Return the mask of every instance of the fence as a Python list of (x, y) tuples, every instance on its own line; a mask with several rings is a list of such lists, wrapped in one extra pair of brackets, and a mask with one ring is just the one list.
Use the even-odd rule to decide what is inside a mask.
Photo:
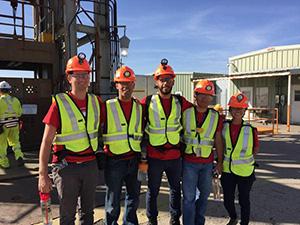
[[(248, 108), (244, 116), (244, 120), (247, 121), (252, 124), (257, 128), (259, 134), (264, 134), (271, 133), (272, 135), (277, 134), (278, 134), (278, 108)], [(224, 116), (229, 119), (232, 117), (226, 108), (223, 112)]]

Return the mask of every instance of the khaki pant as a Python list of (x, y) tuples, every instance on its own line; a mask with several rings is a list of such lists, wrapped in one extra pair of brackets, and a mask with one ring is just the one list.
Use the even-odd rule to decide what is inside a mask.
[(21, 150), (21, 147), (19, 139), (19, 126), (8, 128), (7, 129), (4, 125), (3, 127), (3, 133), (0, 134), (0, 158), (6, 158), (7, 153), (7, 149), (8, 145), (12, 147), (15, 154), (16, 161), (19, 158), (23, 158), (23, 154)]
[[(97, 183), (98, 171), (96, 160), (91, 161), (77, 164), (75, 163), (68, 163), (68, 165), (63, 168), (59, 170), (52, 170), (53, 181), (57, 189), (59, 201), (60, 201), (60, 225), (75, 225), (75, 220), (76, 209), (78, 205), (78, 208), (80, 220), (80, 225), (89, 225), (93, 224), (94, 220), (94, 208), (95, 192)], [(78, 197), (80, 199), (78, 202)]]

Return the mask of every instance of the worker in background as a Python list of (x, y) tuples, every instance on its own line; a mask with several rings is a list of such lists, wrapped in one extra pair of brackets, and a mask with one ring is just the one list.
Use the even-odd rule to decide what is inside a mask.
[(133, 70), (127, 66), (123, 66), (116, 71), (114, 79), (115, 85), (118, 92), (118, 97), (106, 101), (103, 115), (105, 115), (103, 133), (104, 151), (107, 156), (106, 164), (104, 174), (106, 186), (105, 209), (106, 225), (113, 225), (118, 224), (118, 220), (120, 213), (120, 204), (122, 192), (123, 182), (126, 186), (125, 203), (125, 210), (123, 218), (123, 224), (139, 225), (136, 212), (139, 204), (140, 183), (137, 179), (138, 168), (140, 160), (142, 134), (142, 107), (139, 101), (132, 96), (135, 85), (136, 78)]
[(163, 172), (165, 172), (168, 180), (170, 191), (170, 199), (169, 208), (171, 216), (170, 221), (170, 225), (176, 225), (180, 224), (181, 208), (181, 184), (180, 186), (182, 164), (181, 159), (181, 151), (180, 134), (182, 129), (181, 116), (182, 112), (187, 108), (193, 106), (183, 97), (171, 94), (174, 83), (175, 74), (171, 66), (169, 66), (167, 60), (163, 59), (154, 74), (154, 81), (157, 88), (157, 94), (148, 96), (142, 99), (141, 102), (143, 104), (147, 137), (147, 143), (148, 173), (148, 189), (146, 197), (146, 208), (149, 225), (156, 225), (158, 213), (157, 200), (162, 179)]
[(196, 105), (193, 107), (186, 110), (183, 114), (184, 142), (186, 146), (183, 159), (183, 178), (182, 182), (183, 188), (183, 225), (205, 225), (205, 214), (207, 206), (208, 198), (210, 194), (212, 181), (214, 156), (213, 147), (216, 146), (217, 159), (216, 172), (220, 174), (222, 169), (223, 148), (222, 139), (222, 125), (223, 121), (220, 117), (218, 112), (213, 109), (207, 108), (212, 101), (215, 94), (215, 88), (213, 82), (206, 80), (200, 80), (196, 85), (194, 91), (194, 97), (196, 101)]
[(243, 121), (243, 117), (248, 106), (248, 98), (242, 93), (237, 93), (231, 97), (228, 104), (230, 113), (232, 117), (232, 120), (224, 122), (223, 130), (222, 134), (225, 141), (225, 147), (223, 168), (223, 172), (221, 177), (221, 181), (224, 197), (224, 205), (230, 217), (228, 225), (233, 225), (237, 224), (237, 216), (235, 208), (235, 189), (238, 188), (239, 203), (241, 208), (241, 225), (245, 225), (249, 224), (250, 210), (250, 192), (255, 178), (254, 169), (255, 161), (254, 157), (257, 153), (259, 148), (258, 137), (256, 128)]
[(216, 104), (213, 108), (215, 110), (218, 112), (219, 112), (219, 114), (224, 121), (226, 118), (226, 114), (223, 108), (220, 104)]
[(24, 155), (21, 150), (21, 147), (19, 139), (19, 119), (22, 114), (22, 109), (20, 101), (15, 97), (10, 95), (9, 93), (11, 90), (11, 86), (7, 81), (2, 81), (0, 84), (0, 167), (6, 169), (10, 167), (9, 160), (7, 156), (7, 149), (8, 145), (13, 147), (12, 148), (19, 167), (25, 163), (23, 161)]
[(53, 144), (52, 173), (53, 181), (57, 189), (60, 203), (60, 225), (74, 224), (78, 197), (80, 197), (81, 208), (80, 219), (80, 223), (87, 225), (93, 224), (94, 218), (93, 214), (95, 194), (98, 172), (95, 154), (98, 148), (98, 133), (100, 125), (100, 119), (101, 99), (95, 95), (87, 93), (88, 87), (90, 83), (90, 75), (91, 69), (84, 53), (80, 53), (68, 60), (66, 67), (66, 75), (67, 80), (71, 86), (71, 91), (67, 93), (61, 93), (54, 96), (52, 104), (48, 112), (43, 121), (45, 124), (45, 129), (40, 149), (39, 162), (39, 175), (38, 188), (41, 193), (50, 193), (52, 185), (48, 173), (48, 163), (52, 142)]

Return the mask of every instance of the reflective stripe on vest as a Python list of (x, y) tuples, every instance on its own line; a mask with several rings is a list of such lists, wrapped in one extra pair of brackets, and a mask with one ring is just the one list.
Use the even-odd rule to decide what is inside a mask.
[(185, 110), (183, 115), (184, 135), (184, 141), (186, 145), (185, 154), (196, 154), (196, 156), (206, 158), (210, 156), (214, 143), (214, 139), (215, 133), (217, 129), (219, 118), (219, 113), (211, 109), (208, 109), (208, 113), (201, 127), (201, 133), (197, 132), (196, 111), (197, 110), (193, 107)]
[(0, 120), (3, 120), (14, 117), (20, 117), (22, 113), (22, 109), (19, 100), (15, 97), (11, 96), (7, 94), (0, 96)]
[(140, 152), (141, 150), (140, 144), (142, 140), (142, 105), (134, 100), (132, 102), (132, 108), (130, 117), (129, 124), (128, 124), (120, 104), (118, 99), (112, 99), (107, 101), (106, 100), (107, 120), (106, 122), (107, 126), (107, 131), (103, 134), (103, 138), (104, 144), (109, 145), (109, 149), (112, 153), (117, 155), (126, 153), (132, 150), (136, 152)]
[(229, 173), (231, 172), (237, 175), (245, 177), (251, 175), (254, 169), (254, 158), (252, 153), (253, 149), (253, 131), (251, 126), (246, 124), (242, 125), (234, 150), (232, 145), (230, 133), (230, 123), (224, 123), (222, 134), (225, 141), (225, 146), (223, 167), (223, 171)]
[(73, 101), (69, 95), (64, 93), (60, 93), (55, 96), (55, 99), (59, 110), (61, 121), (61, 133), (56, 135), (54, 140), (54, 144), (59, 145), (65, 145), (65, 149), (75, 152), (79, 152), (85, 150), (91, 146), (93, 151), (97, 151), (98, 145), (98, 132), (100, 124), (100, 105), (98, 100), (96, 96), (92, 94), (87, 94), (87, 107), (86, 112), (87, 114), (86, 119), (80, 110)]
[(170, 114), (167, 119), (163, 107), (161, 103), (159, 95), (152, 95), (150, 103), (148, 109), (148, 122), (146, 126), (145, 132), (149, 135), (149, 143), (153, 146), (158, 146), (166, 144), (168, 142), (173, 145), (179, 144), (180, 138), (180, 133), (182, 126), (180, 121), (181, 117), (181, 106), (178, 98), (172, 95), (171, 104), (171, 110)]

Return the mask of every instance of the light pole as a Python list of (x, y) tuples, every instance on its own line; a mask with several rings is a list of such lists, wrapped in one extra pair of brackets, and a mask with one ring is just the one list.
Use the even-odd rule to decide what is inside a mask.
[(126, 25), (115, 25), (117, 26), (112, 26), (109, 28), (118, 28), (116, 29), (122, 28), (124, 29), (124, 33), (122, 37), (119, 38), (119, 35), (117, 35), (118, 39), (117, 39), (119, 43), (120, 61), (121, 66), (122, 64), (122, 57), (127, 57), (128, 53), (129, 46), (130, 40), (126, 35)]
[(128, 53), (128, 51), (130, 40), (126, 35), (125, 29), (124, 31), (124, 37), (123, 35), (120, 39), (120, 46), (121, 56), (126, 57), (127, 57)]

